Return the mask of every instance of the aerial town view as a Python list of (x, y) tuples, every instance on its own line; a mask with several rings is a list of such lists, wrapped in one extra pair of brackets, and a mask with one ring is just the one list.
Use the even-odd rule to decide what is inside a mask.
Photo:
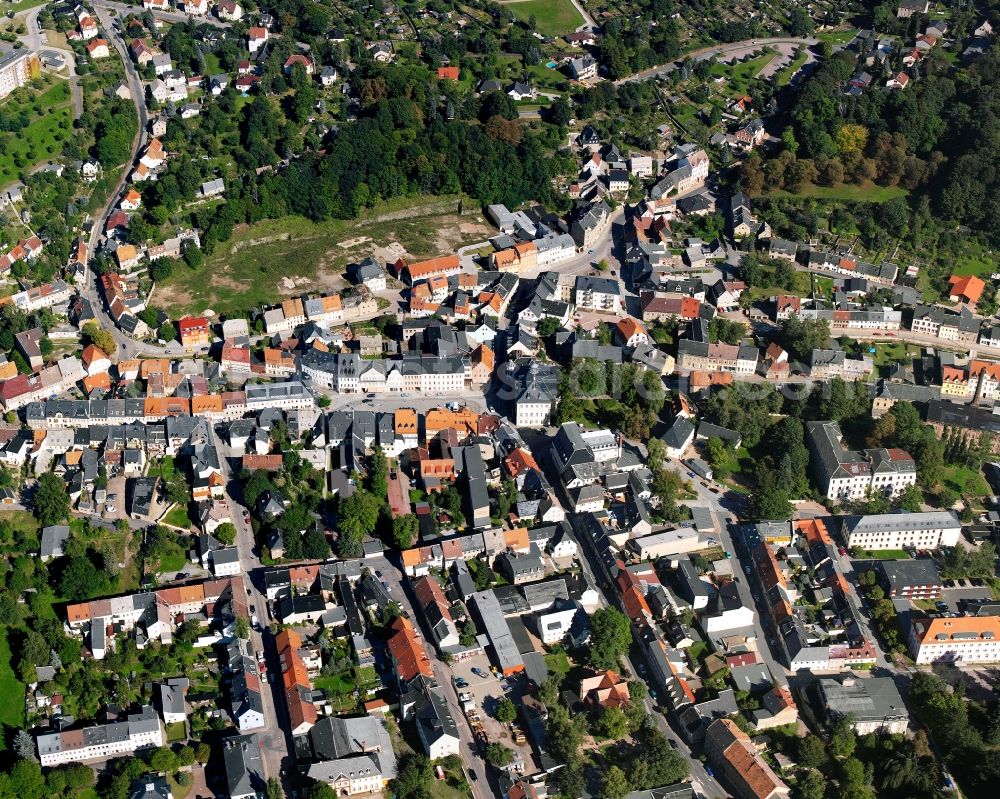
[(0, 0), (0, 799), (996, 799), (1000, 779), (1000, 0), (61, 0)]

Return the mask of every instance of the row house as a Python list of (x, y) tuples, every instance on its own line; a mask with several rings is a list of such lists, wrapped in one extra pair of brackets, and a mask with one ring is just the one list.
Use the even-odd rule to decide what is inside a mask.
[(387, 392), (456, 393), (463, 391), (471, 378), (472, 363), (470, 359), (458, 357), (406, 356), (397, 359), (375, 360), (363, 360), (357, 354), (329, 353), (314, 348), (302, 355), (299, 362), (301, 371), (318, 385), (331, 389), (339, 393), (354, 393), (358, 392), (381, 393)]
[(70, 287), (62, 280), (58, 280), (39, 286), (33, 287), (10, 296), (10, 302), (23, 311), (30, 312), (45, 308), (49, 308), (69, 301), (72, 295)]
[(964, 307), (956, 314), (937, 306), (919, 305), (914, 310), (910, 330), (915, 333), (946, 341), (968, 344), (976, 343), (980, 331), (980, 324), (969, 309)]
[(875, 282), (891, 286), (895, 282), (899, 271), (896, 265), (884, 262), (880, 265), (875, 265), (855, 260), (849, 256), (820, 250), (811, 250), (808, 257), (808, 267), (812, 269), (835, 273), (849, 277), (862, 277)]
[(901, 329), (902, 313), (886, 306), (881, 308), (833, 309), (801, 309), (798, 313), (799, 318), (803, 320), (824, 320), (828, 322), (831, 330), (864, 330), (897, 331)]
[(756, 371), (760, 353), (755, 345), (745, 343), (732, 345), (719, 342), (696, 341), (689, 339), (683, 339), (678, 342), (677, 368), (690, 371), (729, 372), (738, 375), (753, 375)]
[(30, 404), (62, 393), (73, 387), (76, 383), (86, 377), (86, 372), (81, 361), (74, 357), (68, 357), (59, 360), (56, 364), (42, 369), (37, 373), (26, 375), (16, 375), (0, 383), (0, 400), (6, 410), (17, 410)]

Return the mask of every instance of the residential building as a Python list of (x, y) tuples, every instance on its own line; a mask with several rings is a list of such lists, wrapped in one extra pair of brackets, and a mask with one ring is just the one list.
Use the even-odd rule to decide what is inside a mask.
[(817, 693), (826, 718), (831, 723), (844, 718), (850, 718), (852, 728), (858, 735), (877, 734), (884, 735), (905, 734), (909, 725), (909, 715), (893, 677), (852, 678), (822, 678), (817, 681)]
[(325, 783), (335, 790), (339, 797), (382, 792), (396, 775), (397, 764), (385, 719), (367, 715), (353, 718), (325, 717), (309, 730), (308, 736), (295, 739), (297, 756), (311, 762), (303, 768), (310, 779)]
[(229, 799), (259, 799), (264, 795), (265, 783), (263, 760), (259, 735), (242, 735), (222, 739), (222, 749), (226, 788)]
[(207, 318), (202, 317), (185, 317), (180, 319), (177, 324), (181, 344), (188, 349), (207, 346), (210, 341), (210, 328)]
[(777, 775), (754, 746), (749, 737), (731, 719), (721, 718), (711, 722), (705, 732), (705, 751), (709, 760), (724, 776), (728, 784), (734, 788), (739, 799), (787, 799), (790, 789)]
[(618, 314), (623, 312), (623, 301), (620, 282), (613, 279), (580, 275), (575, 279), (574, 294), (574, 302), (579, 309)]
[(811, 467), (821, 491), (829, 500), (863, 499), (871, 492), (878, 492), (888, 497), (898, 496), (906, 487), (916, 483), (916, 466), (911, 456), (902, 449), (871, 449), (860, 451), (847, 450), (842, 443), (842, 433), (837, 422), (816, 422), (807, 423), (807, 441), (811, 454)]
[(414, 709), (414, 718), (418, 735), (424, 748), (425, 753), (432, 761), (451, 755), (458, 755), (460, 750), (460, 739), (457, 726), (445, 698), (443, 689), (437, 686), (431, 686), (424, 689), (422, 698), (418, 701)]
[(569, 67), (570, 76), (576, 80), (581, 81), (594, 80), (598, 74), (598, 66), (596, 61), (591, 55), (586, 55), (581, 57), (570, 59), (568, 69)]
[(886, 595), (891, 598), (922, 599), (940, 599), (943, 591), (943, 583), (937, 563), (929, 557), (904, 560), (885, 560), (879, 562), (883, 584), (886, 589)]
[[(14, 49), (0, 56), (0, 99), (7, 97), (11, 92), (26, 85), (33, 79), (41, 76), (41, 65), (38, 55), (33, 52)], [(96, 24), (93, 29), (93, 37), (97, 35)]]
[(866, 551), (897, 550), (911, 547), (922, 550), (934, 550), (944, 547), (953, 547), (958, 543), (961, 533), (961, 522), (953, 510), (927, 512), (878, 514), (856, 517), (843, 517), (842, 535), (848, 547), (861, 549)]
[(68, 729), (56, 732), (39, 734), (36, 739), (39, 761), (44, 768), (99, 759), (104, 760), (133, 754), (139, 750), (159, 747), (165, 745), (165, 738), (160, 719), (152, 707), (147, 705), (142, 707), (138, 713), (129, 714), (126, 719), (78, 729)]
[(995, 663), (1000, 661), (1000, 616), (986, 615), (966, 615), (931, 618), (922, 617), (912, 620), (909, 635), (910, 652), (916, 664), (947, 663)]

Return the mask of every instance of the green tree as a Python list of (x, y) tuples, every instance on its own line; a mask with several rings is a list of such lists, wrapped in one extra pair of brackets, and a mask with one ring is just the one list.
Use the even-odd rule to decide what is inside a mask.
[(616, 668), (621, 657), (626, 654), (632, 641), (631, 629), (628, 617), (616, 608), (609, 607), (596, 610), (591, 619), (591, 634), (585, 658), (588, 665), (597, 670)]
[(411, 548), (416, 540), (419, 532), (419, 523), (417, 517), (413, 514), (405, 514), (392, 520), (392, 542), (395, 547), (400, 550), (405, 550)]
[(64, 481), (58, 476), (52, 473), (45, 473), (39, 479), (33, 497), (34, 514), (42, 526), (47, 526), (55, 524), (68, 518), (70, 507), (70, 500)]
[(517, 709), (512, 700), (504, 696), (498, 703), (494, 715), (497, 721), (504, 724), (508, 724), (517, 719)]
[(600, 799), (623, 799), (630, 791), (630, 787), (628, 779), (622, 769), (615, 765), (611, 765), (601, 774), (601, 785), (598, 795)]
[[(266, 799), (283, 799), (284, 793), (279, 780), (273, 777), (268, 779), (265, 788), (265, 795)], [(311, 799), (319, 799), (319, 797), (315, 797), (310, 793)], [(316, 783), (321, 784), (325, 787), (329, 788), (329, 786), (324, 783)], [(335, 797), (335, 792), (333, 792)]]
[(390, 782), (390, 789), (397, 799), (430, 799), (432, 782), (434, 778), (430, 761), (422, 754), (411, 753), (402, 756), (399, 761), (396, 778)]
[(598, 716), (593, 727), (595, 734), (601, 737), (617, 740), (625, 736), (629, 728), (629, 721), (624, 711), (617, 707), (604, 707)]
[(490, 742), (487, 747), (485, 758), (488, 763), (496, 768), (500, 769), (504, 768), (513, 762), (515, 755), (512, 750), (500, 743), (496, 742)]
[(236, 537), (236, 528), (232, 523), (227, 522), (218, 526), (215, 530), (213, 534), (220, 542), (228, 546), (234, 544)]

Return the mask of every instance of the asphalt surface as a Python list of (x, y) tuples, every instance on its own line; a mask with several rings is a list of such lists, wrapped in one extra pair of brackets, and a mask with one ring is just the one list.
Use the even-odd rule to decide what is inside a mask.
[[(787, 44), (808, 47), (817, 44), (819, 40), (814, 38), (777, 37), (741, 41), (722, 45), (712, 46), (693, 51), (684, 55), (683, 60), (701, 61), (758, 47), (762, 48), (770, 45)], [(616, 84), (641, 81), (659, 77), (669, 74), (679, 68), (677, 62), (671, 62), (667, 64), (642, 71), (618, 80)]]
[(281, 672), (273, 637), (267, 630), (272, 621), (265, 595), (259, 589), (263, 583), (262, 564), (255, 550), (255, 541), (252, 527), (244, 520), (242, 500), (238, 477), (231, 464), (239, 455), (212, 430), (211, 435), (218, 449), (222, 471), (226, 484), (226, 499), (229, 504), (236, 533), (236, 544), (239, 552), (242, 571), (248, 577), (245, 581), (249, 602), (260, 624), (252, 625), (250, 635), (258, 660), (266, 660), (268, 672), (276, 676), (275, 683), (268, 682), (266, 674), (261, 676), (261, 682), (265, 721), (265, 727), (260, 733), (266, 778), (281, 779), (291, 763), (289, 754), (291, 750), (290, 725), (282, 693)]

